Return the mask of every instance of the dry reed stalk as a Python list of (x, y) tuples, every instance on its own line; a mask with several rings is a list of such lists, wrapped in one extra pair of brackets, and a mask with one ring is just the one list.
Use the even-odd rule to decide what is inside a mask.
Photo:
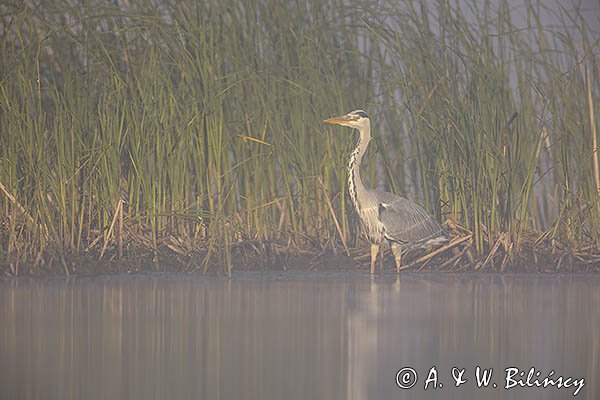
[(10, 201), (14, 205), (15, 205), (20, 212), (25, 216), (27, 220), (32, 226), (33, 228), (34, 222), (34, 221), (30, 214), (27, 211), (6, 188), (2, 183), (1, 181), (0, 184), (0, 189)]
[(484, 267), (492, 258), (496, 253), (501, 245), (508, 239), (508, 233), (506, 232), (502, 232), (497, 239), (494, 244), (494, 245), (483, 262), (475, 267), (476, 270)]
[(332, 205), (331, 201), (324, 185), (320, 177), (316, 177), (323, 191), (324, 197), (325, 197), (328, 208), (333, 220), (341, 240), (347, 256), (351, 256), (344, 236)]
[(121, 209), (123, 204), (123, 200), (119, 198), (117, 205), (115, 209), (115, 211), (110, 227), (103, 245), (99, 258), (99, 260), (101, 260), (104, 254), (110, 240), (111, 236), (119, 216), (120, 210)]
[(461, 250), (456, 255), (440, 265), (439, 269), (442, 269), (450, 265), (450, 264), (454, 264), (458, 262), (462, 257), (468, 249), (468, 246), (466, 246)]
[(414, 267), (414, 265), (422, 263), (431, 259), (437, 255), (449, 249), (453, 248), (462, 243), (468, 240), (472, 239), (472, 235), (468, 235), (456, 238), (455, 238), (448, 244), (437, 249), (421, 257), (409, 265)]

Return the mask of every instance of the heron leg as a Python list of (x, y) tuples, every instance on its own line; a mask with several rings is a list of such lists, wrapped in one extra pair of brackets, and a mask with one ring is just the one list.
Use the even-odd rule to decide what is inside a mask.
[(397, 273), (401, 272), (400, 271), (402, 250), (401, 247), (398, 243), (394, 242), (390, 242), (390, 247), (395, 259)]
[(375, 270), (375, 263), (379, 249), (379, 243), (373, 243), (375, 244), (371, 244), (371, 257), (370, 270), (371, 274), (374, 274)]

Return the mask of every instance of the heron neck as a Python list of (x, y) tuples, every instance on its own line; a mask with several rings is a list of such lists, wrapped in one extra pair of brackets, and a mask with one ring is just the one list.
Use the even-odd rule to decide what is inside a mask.
[(351, 155), (348, 166), (348, 183), (351, 200), (353, 201), (354, 205), (357, 209), (359, 208), (358, 204), (365, 196), (367, 192), (362, 182), (360, 175), (360, 167), (362, 159), (371, 138), (370, 133), (370, 129), (368, 127), (361, 129), (359, 129), (360, 135), (356, 146)]

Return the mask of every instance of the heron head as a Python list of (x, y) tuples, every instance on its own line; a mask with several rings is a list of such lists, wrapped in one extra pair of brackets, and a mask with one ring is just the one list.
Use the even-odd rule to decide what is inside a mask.
[(326, 119), (323, 122), (331, 124), (336, 124), (353, 128), (359, 129), (370, 126), (369, 118), (366, 112), (362, 110), (356, 110), (342, 116)]

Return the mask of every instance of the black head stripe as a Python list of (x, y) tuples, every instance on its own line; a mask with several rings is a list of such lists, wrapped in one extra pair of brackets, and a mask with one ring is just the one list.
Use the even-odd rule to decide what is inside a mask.
[(359, 111), (355, 111), (353, 114), (357, 115), (363, 118), (368, 118), (368, 116), (366, 112), (361, 110), (357, 110)]

